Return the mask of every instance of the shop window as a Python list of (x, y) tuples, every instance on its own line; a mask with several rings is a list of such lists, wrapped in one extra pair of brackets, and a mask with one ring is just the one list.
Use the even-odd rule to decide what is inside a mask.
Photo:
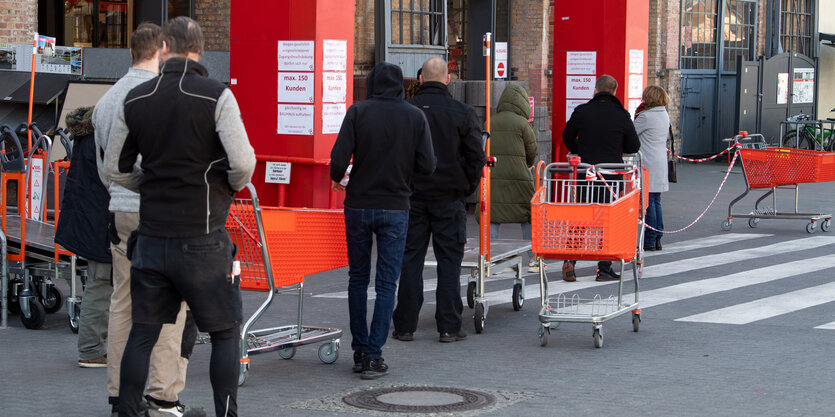
[(168, 18), (169, 20), (180, 16), (193, 17), (193, 0), (167, 0), (168, 12)]
[(444, 32), (444, 0), (391, 0), (391, 44), (400, 44), (445, 46)]
[[(727, 72), (735, 72), (737, 59), (754, 60), (756, 52), (757, 14), (757, 0), (684, 0), (682, 9), (681, 52), (681, 70), (721, 70)], [(722, 31), (718, 31), (720, 20)]]
[(781, 49), (786, 52), (791, 51), (803, 54), (807, 56), (813, 56), (813, 47), (814, 3), (812, 0), (781, 0), (780, 17), (780, 37)]
[(724, 71), (736, 71), (736, 63), (739, 58), (747, 60), (754, 60), (756, 51), (755, 50), (756, 17), (757, 7), (756, 3), (750, 1), (736, 0), (727, 0), (725, 6), (723, 33), (723, 53), (724, 55), (723, 66)]
[(716, 68), (716, 46), (717, 0), (684, 0), (682, 10), (682, 27), (681, 36), (682, 40), (681, 61), (682, 70), (691, 69), (711, 70)]
[(82, 47), (127, 48), (129, 37), (132, 31), (133, 22), (134, 0), (110, 1), (66, 0), (64, 6), (64, 36), (63, 43), (69, 46)]

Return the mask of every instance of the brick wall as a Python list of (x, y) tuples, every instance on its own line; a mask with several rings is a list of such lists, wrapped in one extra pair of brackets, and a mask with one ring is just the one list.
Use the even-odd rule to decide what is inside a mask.
[(0, 0), (0, 33), (0, 43), (31, 43), (33, 40), (33, 36), (37, 29), (37, 0)]
[(375, 62), (375, 31), (374, 0), (355, 0), (355, 10), (354, 75), (365, 75), (372, 69)]
[(681, 72), (679, 68), (679, 44), (681, 0), (649, 0), (648, 57), (647, 85), (658, 85), (665, 89), (671, 98), (671, 102), (667, 107), (677, 144), (676, 149), (680, 148), (681, 133), (680, 128), (681, 94)]
[(231, 0), (196, 0), (194, 6), (194, 18), (200, 25), (203, 31), (205, 42), (205, 49), (209, 50), (230, 51), (230, 4)]

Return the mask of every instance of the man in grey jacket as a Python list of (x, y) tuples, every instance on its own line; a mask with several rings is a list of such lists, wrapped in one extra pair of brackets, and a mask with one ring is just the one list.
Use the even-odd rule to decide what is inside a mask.
[[(236, 417), (242, 310), (239, 282), (232, 273), (234, 247), (224, 227), (234, 194), (249, 182), (255, 167), (255, 153), (249, 142), (234, 95), (225, 85), (208, 77), (208, 72), (198, 61), (203, 51), (203, 32), (193, 19), (181, 16), (167, 22), (163, 28), (161, 56), (165, 63), (159, 77), (140, 84), (125, 96), (124, 111), (116, 117), (128, 128), (119, 132), (111, 131), (109, 144), (104, 156), (104, 171), (114, 182), (140, 193), (140, 225), (127, 247), (131, 259), (131, 287), (133, 324), (123, 356), (119, 398), (119, 416), (138, 417), (143, 411), (141, 396), (147, 379), (151, 350), (164, 324), (174, 322), (183, 299), (188, 303), (197, 326), (211, 336), (210, 378), (214, 394), (214, 408), (217, 416)], [(142, 154), (140, 166), (135, 165)]]
[[(110, 314), (108, 326), (107, 377), (108, 397), (115, 414), (118, 410), (118, 402), (121, 359), (132, 323), (131, 312), (132, 308), (130, 288), (130, 261), (126, 255), (128, 237), (139, 225), (139, 194), (129, 190), (109, 180), (104, 172), (103, 157), (111, 135), (120, 134), (127, 128), (117, 121), (117, 115), (122, 113), (125, 96), (136, 86), (157, 76), (159, 69), (159, 50), (161, 46), (161, 28), (155, 24), (143, 23), (132, 34), (130, 51), (133, 63), (127, 74), (118, 81), (98, 102), (93, 113), (93, 123), (95, 127), (96, 154), (100, 177), (111, 195), (109, 209), (112, 214), (110, 228), (113, 263), (113, 292), (110, 299)], [(196, 333), (192, 319), (186, 328), (187, 306), (183, 303), (175, 323), (164, 325), (152, 354), (150, 378), (146, 392), (149, 405), (149, 415), (158, 416), (176, 415), (185, 411), (185, 407), (178, 402), (178, 394), (184, 388), (188, 358), (195, 341)], [(188, 415), (202, 415), (195, 410)]]

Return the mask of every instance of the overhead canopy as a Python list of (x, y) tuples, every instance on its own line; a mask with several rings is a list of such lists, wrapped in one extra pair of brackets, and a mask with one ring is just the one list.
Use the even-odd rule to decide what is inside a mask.
[(819, 38), (821, 42), (828, 42), (827, 45), (835, 47), (835, 34), (819, 33)]
[[(30, 81), (31, 73), (11, 71), (0, 71), (0, 101), (7, 103), (17, 103), (28, 104), (29, 100)], [(79, 78), (75, 75), (65, 74), (40, 73), (35, 75), (35, 86), (33, 100), (33, 104), (51, 104), (65, 90), (70, 79)]]

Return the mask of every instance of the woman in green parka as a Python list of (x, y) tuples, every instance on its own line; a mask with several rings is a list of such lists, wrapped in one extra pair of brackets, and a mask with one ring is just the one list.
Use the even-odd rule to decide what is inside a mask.
[[(491, 171), (491, 238), (499, 238), (500, 225), (506, 223), (521, 223), (523, 240), (531, 240), (531, 228), (530, 201), (534, 193), (534, 187), (531, 170), (536, 158), (537, 150), (535, 135), (530, 123), (530, 105), (527, 93), (523, 87), (512, 83), (507, 85), (498, 103), (497, 111), (491, 122), (491, 138), (490, 155), (496, 157), (496, 164)], [(538, 272), (538, 263), (531, 257), (528, 268), (529, 272)]]

